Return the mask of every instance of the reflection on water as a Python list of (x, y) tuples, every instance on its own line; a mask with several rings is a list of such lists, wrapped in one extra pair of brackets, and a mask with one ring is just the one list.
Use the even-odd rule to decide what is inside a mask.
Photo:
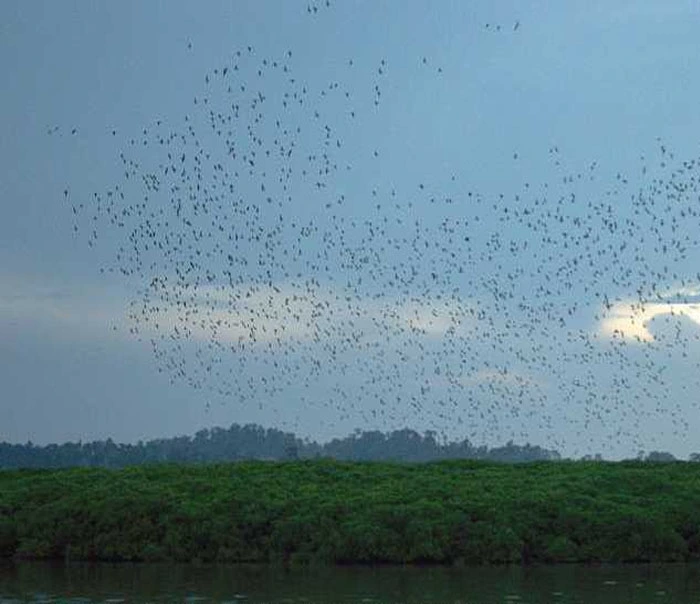
[(0, 603), (21, 602), (99, 602), (115, 604), (122, 602), (213, 602), (233, 604), (291, 603), (375, 603), (548, 604), (584, 603), (601, 604), (640, 604), (647, 603), (700, 604), (700, 565), (630, 565), (466, 568), (360, 567), (289, 569), (266, 566), (205, 566), (158, 564), (57, 564), (24, 562), (0, 566)]

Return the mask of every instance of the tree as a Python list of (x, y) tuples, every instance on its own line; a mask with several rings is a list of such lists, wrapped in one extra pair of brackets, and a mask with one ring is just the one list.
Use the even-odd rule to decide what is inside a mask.
[(672, 462), (677, 460), (671, 453), (659, 451), (651, 451), (646, 457), (646, 461), (651, 462)]

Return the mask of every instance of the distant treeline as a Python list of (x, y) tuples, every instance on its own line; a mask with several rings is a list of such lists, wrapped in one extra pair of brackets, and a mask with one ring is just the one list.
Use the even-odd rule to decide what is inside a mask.
[(323, 459), (281, 462), (245, 461), (236, 463), (143, 465), (126, 469), (84, 468), (45, 470), (9, 470), (0, 472), (0, 557), (119, 561), (277, 562), (290, 564), (377, 563), (434, 563), (460, 565), (490, 563), (700, 561), (700, 483), (697, 466), (686, 462), (660, 463), (634, 461), (610, 463), (560, 461), (525, 464), (501, 464), (479, 461), (446, 461), (423, 464), (372, 462), (343, 462)]
[(0, 468), (42, 468), (97, 467), (116, 468), (142, 464), (171, 462), (184, 463), (232, 461), (249, 459), (278, 460), (309, 459), (324, 457), (341, 460), (358, 461), (376, 460), (415, 462), (448, 459), (474, 459), (507, 462), (524, 462), (559, 459), (560, 455), (555, 451), (527, 444), (519, 445), (509, 442), (504, 446), (493, 448), (472, 445), (466, 438), (460, 442), (440, 443), (433, 432), (423, 434), (407, 429), (384, 433), (377, 431), (357, 432), (345, 438), (333, 440), (324, 444), (302, 440), (291, 433), (250, 424), (243, 426), (234, 423), (228, 429), (220, 428), (201, 430), (194, 437), (184, 436), (140, 442), (136, 444), (117, 444), (111, 440), (80, 443), (53, 444), (46, 446), (0, 443)]

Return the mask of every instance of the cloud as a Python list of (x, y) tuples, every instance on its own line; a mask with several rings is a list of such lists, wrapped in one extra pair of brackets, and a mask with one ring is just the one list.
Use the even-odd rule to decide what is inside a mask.
[(323, 341), (352, 338), (365, 343), (397, 336), (437, 340), (459, 334), (464, 336), (473, 322), (473, 305), (466, 300), (425, 296), (396, 298), (387, 296), (350, 294), (345, 289), (319, 284), (244, 284), (234, 287), (199, 286), (195, 288), (175, 288), (157, 279), (139, 295), (92, 283), (52, 284), (36, 278), (0, 276), (0, 323), (38, 325), (85, 336), (122, 338), (131, 328), (144, 336), (170, 336), (196, 341), (216, 341), (222, 344), (255, 344)]
[(654, 318), (665, 315), (679, 316), (686, 317), (700, 326), (700, 290), (696, 287), (676, 287), (659, 294), (659, 302), (647, 303), (631, 300), (617, 302), (604, 309), (603, 317), (599, 324), (598, 334), (604, 337), (628, 340), (640, 343), (649, 343), (654, 341), (655, 337), (649, 330), (650, 323)]
[(188, 290), (184, 288), (174, 289), (161, 283), (149, 289), (142, 303), (133, 305), (131, 316), (142, 328), (169, 332), (198, 340), (215, 340), (221, 343), (282, 343), (290, 341), (315, 341), (353, 336), (363, 339), (402, 335), (438, 339), (460, 332), (471, 318), (469, 302), (454, 298), (442, 299), (425, 296), (399, 298), (352, 294), (342, 289), (314, 284), (243, 285), (232, 288), (209, 286)]
[(34, 277), (0, 275), (0, 324), (24, 324), (67, 331), (74, 335), (105, 336), (113, 327), (123, 327), (127, 324), (124, 309), (127, 300), (125, 292), (92, 284), (88, 285), (75, 283), (67, 284), (52, 283), (48, 280)]

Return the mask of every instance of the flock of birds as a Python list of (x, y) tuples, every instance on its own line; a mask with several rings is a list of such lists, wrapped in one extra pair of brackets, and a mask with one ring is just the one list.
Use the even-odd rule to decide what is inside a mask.
[[(132, 333), (149, 342), (162, 372), (203, 392), (203, 398), (259, 406), (294, 405), (308, 415), (384, 428), (416, 425), (485, 442), (502, 442), (507, 437), (565, 448), (572, 433), (591, 446), (623, 441), (649, 446), (644, 426), (663, 424), (680, 435), (690, 430), (688, 401), (668, 396), (675, 389), (665, 370), (672, 362), (688, 368), (688, 390), (694, 389), (698, 332), (684, 324), (683, 314), (667, 315), (648, 340), (624, 331), (647, 304), (667, 302), (677, 285), (676, 309), (690, 303), (700, 280), (692, 261), (699, 235), (697, 160), (679, 161), (660, 143), (654, 158), (641, 161), (639, 175), (607, 177), (596, 164), (567, 173), (558, 147), (550, 148), (552, 182), (523, 184), (517, 191), (481, 192), (466, 182), (458, 169), (443, 180), (408, 172), (399, 183), (382, 178), (386, 149), (365, 126), (367, 117), (385, 111), (383, 90), (391, 66), (382, 58), (352, 87), (359, 66), (349, 59), (331, 83), (308, 82), (295, 74), (293, 51), (269, 58), (246, 46), (204, 76), (203, 88), (185, 119), (176, 124), (162, 118), (142, 129), (119, 153), (121, 176), (110, 188), (78, 201), (68, 189), (63, 193), (90, 248), (102, 244), (113, 251), (113, 261), (101, 269), (139, 286), (128, 313)], [(416, 78), (445, 77), (425, 69), (427, 57), (416, 57)], [(327, 5), (314, 3), (307, 8), (312, 15)]]

